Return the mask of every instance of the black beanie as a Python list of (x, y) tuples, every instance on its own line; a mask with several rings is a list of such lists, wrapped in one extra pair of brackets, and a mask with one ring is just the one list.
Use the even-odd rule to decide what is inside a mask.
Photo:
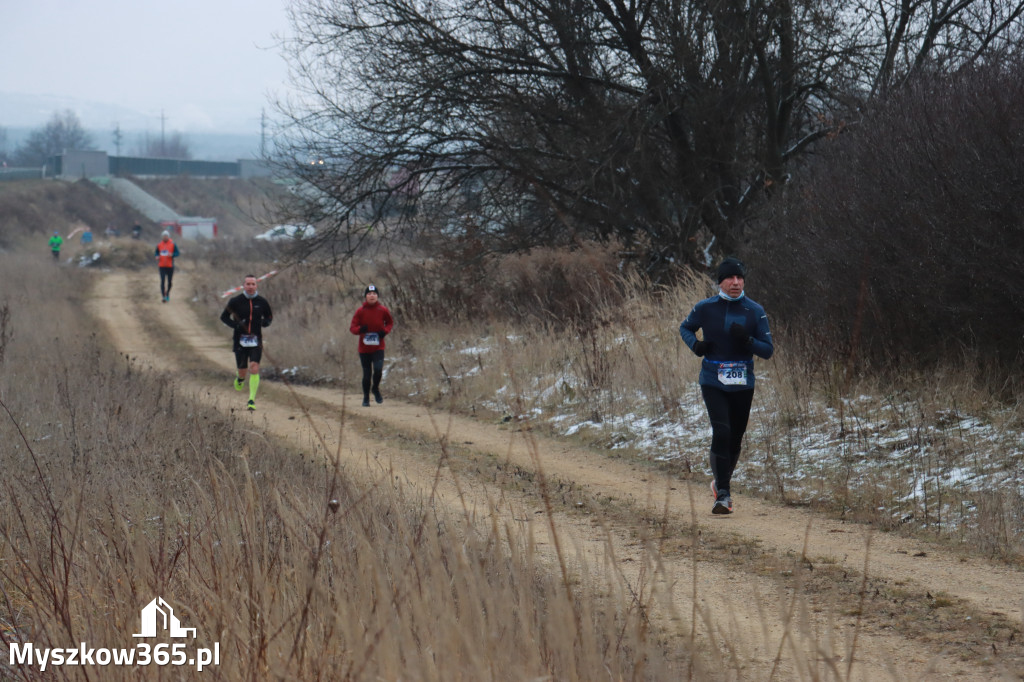
[(745, 279), (746, 273), (746, 269), (743, 263), (737, 258), (731, 256), (723, 259), (718, 267), (717, 274), (717, 280), (720, 284), (726, 278), (734, 276), (739, 276)]
[(367, 294), (372, 292), (375, 293), (380, 294), (375, 286), (371, 284), (367, 286), (364, 292), (364, 299)]

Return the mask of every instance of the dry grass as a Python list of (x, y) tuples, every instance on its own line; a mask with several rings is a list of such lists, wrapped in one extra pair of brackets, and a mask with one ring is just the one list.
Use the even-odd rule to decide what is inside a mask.
[[(191, 396), (181, 394), (170, 377), (144, 374), (106, 348), (80, 310), (88, 272), (53, 266), (33, 235), (41, 260), (0, 256), (0, 427), (4, 473), (0, 503), (0, 640), (54, 645), (128, 646), (142, 605), (159, 594), (172, 603), (183, 620), (223, 648), (220, 679), (261, 679), (675, 679), (692, 664), (698, 677), (711, 675), (688, 651), (665, 652), (635, 607), (630, 587), (600, 571), (564, 580), (533, 561), (530, 538), (511, 528), (483, 528), (445, 515), (393, 486), (386, 472), (370, 487), (346, 479), (314, 448), (300, 456), (229, 418), (194, 411)], [(683, 427), (658, 445), (666, 466), (704, 476), (707, 426), (694, 384), (699, 361), (682, 347), (676, 328), (694, 302), (710, 293), (710, 283), (698, 278), (658, 291), (641, 280), (600, 271), (599, 285), (582, 291), (589, 316), (566, 323), (542, 311), (547, 292), (527, 297), (509, 283), (537, 283), (553, 261), (546, 253), (543, 268), (522, 259), (501, 264), (501, 291), (516, 293), (518, 321), (495, 315), (440, 322), (394, 307), (399, 326), (389, 340), (386, 391), (498, 419), (519, 419), (565, 434), (569, 424), (594, 424), (578, 436), (630, 456), (651, 457), (635, 424)], [(776, 328), (777, 356), (759, 367), (760, 383), (743, 484), (779, 500), (807, 504), (890, 527), (909, 514), (901, 529), (932, 533), (1008, 559), (1021, 554), (1022, 503), (1010, 490), (980, 497), (964, 483), (946, 484), (945, 473), (960, 466), (977, 471), (1020, 468), (1020, 462), (998, 457), (1005, 438), (1024, 422), (1020, 400), (995, 400), (971, 362), (897, 383), (844, 375), (842, 363), (827, 370), (793, 350), (807, 345), (798, 333)], [(209, 311), (208, 324), (218, 329), (222, 292), (248, 272), (282, 271), (262, 288), (276, 308), (274, 354), (263, 373), (354, 387), (359, 367), (348, 323), (368, 279), (387, 288), (394, 271), (359, 262), (356, 273), (332, 277), (312, 265), (284, 266), (269, 248), (240, 253), (236, 244), (212, 244), (181, 264), (195, 275), (195, 290), (181, 293)], [(839, 428), (845, 465), (812, 471), (800, 457), (800, 439)], [(891, 439), (895, 427), (920, 437), (908, 446), (940, 445), (870, 476), (857, 468), (866, 455), (898, 452)], [(988, 420), (998, 438), (991, 443), (958, 426), (960, 413)], [(912, 485), (929, 491), (927, 498), (905, 499), (899, 491)], [(27, 206), (23, 218), (34, 236), (40, 223)], [(713, 669), (729, 670), (728, 652), (718, 652)], [(878, 412), (888, 414), (888, 428), (875, 427)], [(577, 266), (562, 269), (588, 281)], [(22, 678), (47, 678), (19, 669)], [(704, 613), (710, 633), (719, 626)]]
[[(422, 679), (669, 679), (694, 664), (698, 678), (710, 677), (699, 657), (661, 650), (657, 633), (636, 609), (633, 588), (593, 567), (565, 578), (535, 562), (530, 538), (513, 528), (483, 528), (408, 497), (388, 471), (367, 488), (347, 479), (316, 449), (299, 457), (233, 419), (201, 412), (164, 377), (139, 372), (122, 358), (111, 356), (98, 337), (86, 333), (70, 348), (63, 339), (89, 323), (79, 310), (88, 272), (5, 258), (4, 315), (0, 315), (2, 406), (5, 474), (0, 521), (0, 626), (5, 644), (124, 646), (138, 626), (139, 607), (159, 594), (175, 606), (177, 615), (222, 646), (221, 678)], [(389, 372), (389, 389), (418, 389), (425, 400), (484, 410), (505, 390), (516, 418), (530, 418), (534, 410), (568, 406), (610, 417), (646, 391), (663, 397), (693, 381), (696, 360), (665, 358), (653, 352), (675, 333), (653, 326), (660, 300), (637, 289), (626, 296), (631, 332), (599, 327), (588, 350), (541, 342), (568, 332), (490, 324), (485, 337), (499, 340), (491, 351), (459, 352), (482, 342), (471, 325), (401, 329), (393, 355), (434, 359)], [(312, 269), (288, 268), (264, 287), (278, 309), (276, 354), (307, 353), (322, 373), (344, 378), (343, 364), (356, 365), (347, 314), (325, 315), (361, 295), (361, 284), (326, 280)], [(200, 303), (217, 313), (225, 283), (222, 268), (202, 274)], [(533, 379), (560, 372), (581, 388), (543, 392)], [(337, 355), (291, 344), (310, 343), (336, 333)], [(664, 293), (683, 308), (703, 294), (698, 287)], [(135, 677), (135, 671), (110, 668), (102, 679)], [(623, 343), (623, 335), (649, 333), (640, 343)], [(643, 371), (653, 377), (639, 386), (631, 374)], [(719, 628), (709, 614), (702, 614), (709, 632)], [(732, 668), (727, 651), (714, 667)], [(269, 268), (250, 263), (239, 271)]]
[[(186, 626), (199, 628), (198, 647), (219, 641), (222, 661), (212, 674), (221, 679), (669, 679), (682, 652), (662, 652), (625, 589), (603, 582), (604, 598), (582, 583), (537, 569), (529, 536), (514, 528), (489, 527), (443, 513), (391, 484), (395, 477), (384, 470), (374, 485), (360, 486), (331, 464), (330, 454), (314, 449), (298, 457), (236, 419), (196, 410), (192, 399), (175, 389), (170, 377), (143, 373), (105, 347), (81, 309), (88, 272), (3, 256), (3, 295), (0, 319), (0, 430), (3, 440), (3, 482), (0, 493), (0, 639), (5, 646), (32, 641), (36, 647), (129, 647), (139, 627), (139, 609), (158, 595), (167, 600)], [(102, 679), (137, 679), (137, 668), (103, 668)], [(15, 672), (24, 679), (50, 679), (21, 665)], [(65, 667), (56, 672), (74, 678), (96, 672)], [(0, 669), (13, 676), (5, 651)]]
[[(384, 274), (365, 264), (359, 277), (321, 273), (309, 265), (288, 268), (264, 288), (278, 309), (277, 329), (289, 330), (276, 336), (275, 365), (297, 380), (356, 386), (359, 365), (348, 326), (366, 280), (384, 281), (383, 303), (392, 305), (398, 324), (388, 340), (385, 389), (394, 395), (496, 419), (532, 420), (534, 427), (583, 436), (590, 444), (657, 460), (684, 473), (706, 474), (707, 423), (695, 381), (700, 362), (679, 340), (678, 325), (695, 302), (711, 294), (713, 285), (699, 276), (662, 289), (651, 288), (641, 278), (604, 272), (618, 293), (610, 297), (605, 286), (589, 304), (595, 312), (581, 321), (544, 314), (542, 293), (536, 297), (540, 312), (431, 320), (392, 304)], [(776, 355), (758, 366), (759, 385), (741, 473), (744, 488), (787, 503), (812, 505), (831, 513), (893, 529), (938, 537), (1016, 562), (1024, 553), (1024, 500), (1014, 473), (1024, 464), (1018, 438), (1024, 423), (1024, 405), (1017, 395), (994, 391), (983, 368), (966, 358), (927, 375), (892, 377), (850, 375), (845, 361), (807, 350), (812, 341), (805, 333), (776, 327)], [(507, 291), (510, 268), (524, 265), (522, 256), (494, 268), (497, 291)], [(217, 289), (226, 280), (199, 272), (202, 289)], [(466, 298), (493, 298), (493, 293), (471, 289), (460, 294)], [(530, 265), (522, 280), (536, 279), (538, 268)], [(652, 445), (643, 431), (662, 434)], [(223, 303), (210, 300), (211, 315)], [(987, 429), (965, 428), (975, 420)], [(826, 456), (814, 457), (810, 443)]]

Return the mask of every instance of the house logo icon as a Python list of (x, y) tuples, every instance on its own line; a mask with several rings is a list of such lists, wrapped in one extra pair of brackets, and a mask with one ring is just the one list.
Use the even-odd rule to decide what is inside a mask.
[(133, 637), (157, 637), (158, 627), (167, 631), (170, 637), (180, 638), (187, 637), (190, 632), (192, 638), (196, 638), (196, 628), (182, 628), (179, 619), (175, 616), (171, 607), (162, 597), (157, 597), (141, 610), (141, 633), (133, 634)]

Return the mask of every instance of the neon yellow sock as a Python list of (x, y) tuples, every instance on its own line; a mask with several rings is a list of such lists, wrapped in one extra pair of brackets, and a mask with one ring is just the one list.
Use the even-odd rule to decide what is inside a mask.
[(250, 400), (255, 400), (259, 384), (260, 378), (259, 374), (250, 374), (249, 379), (249, 384)]

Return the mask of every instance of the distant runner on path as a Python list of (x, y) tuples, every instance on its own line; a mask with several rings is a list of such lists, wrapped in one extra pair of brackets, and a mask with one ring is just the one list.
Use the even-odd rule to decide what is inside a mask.
[(49, 240), (49, 246), (54, 260), (59, 260), (60, 255), (60, 251), (63, 241), (62, 237), (59, 234), (59, 232), (55, 231)]
[(237, 376), (233, 384), (236, 392), (243, 389), (247, 373), (249, 377), (249, 397), (246, 409), (251, 411), (255, 410), (255, 399), (260, 381), (259, 370), (263, 347), (262, 336), (262, 329), (271, 325), (273, 315), (269, 302), (257, 292), (258, 279), (252, 274), (244, 276), (243, 292), (230, 299), (220, 317), (223, 323), (234, 330), (233, 341), (233, 350), (236, 358)]
[(368, 408), (370, 393), (372, 392), (376, 403), (381, 404), (383, 400), (380, 390), (380, 384), (382, 376), (385, 345), (384, 338), (393, 329), (394, 321), (389, 310), (379, 302), (379, 292), (375, 285), (371, 284), (364, 290), (364, 303), (355, 313), (350, 324), (351, 333), (359, 336), (358, 352), (363, 371), (362, 380), (363, 400), (362, 405)]
[[(698, 356), (703, 358), (699, 379), (701, 390), (712, 428), (710, 464), (714, 478), (711, 487), (715, 500), (712, 510), (713, 514), (731, 514), (733, 509), (730, 488), (731, 478), (738, 461), (752, 403), (755, 381), (753, 355), (767, 359), (772, 356), (774, 349), (767, 316), (763, 307), (744, 295), (746, 269), (742, 261), (728, 256), (719, 264), (717, 273), (720, 292), (715, 296), (698, 302), (680, 326), (680, 335), (689, 348)], [(703, 340), (698, 340), (695, 333), (703, 329)]]
[(160, 284), (162, 301), (165, 303), (169, 301), (169, 296), (171, 291), (174, 271), (174, 259), (180, 255), (177, 245), (171, 240), (169, 232), (166, 230), (162, 232), (161, 241), (156, 247), (154, 254), (157, 259), (160, 276)]

